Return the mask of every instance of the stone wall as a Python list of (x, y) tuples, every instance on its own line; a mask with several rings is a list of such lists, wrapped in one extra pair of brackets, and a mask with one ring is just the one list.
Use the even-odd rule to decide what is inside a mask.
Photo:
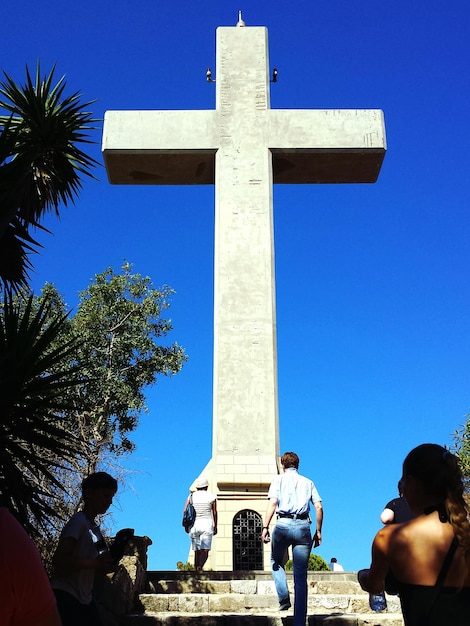
[(121, 617), (131, 612), (140, 593), (148, 591), (147, 570), (147, 550), (152, 541), (148, 536), (142, 537), (133, 537), (126, 548), (125, 554), (119, 563), (117, 571), (105, 577), (97, 577), (95, 581), (94, 596), (99, 607), (103, 622), (103, 626), (118, 626)]

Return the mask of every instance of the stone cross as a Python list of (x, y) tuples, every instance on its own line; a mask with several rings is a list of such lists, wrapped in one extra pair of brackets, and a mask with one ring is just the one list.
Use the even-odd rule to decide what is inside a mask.
[(128, 111), (107, 111), (104, 117), (103, 152), (109, 180), (112, 184), (178, 185), (215, 184), (214, 357), (213, 382), (213, 436), (212, 459), (205, 471), (211, 479), (213, 491), (244, 494), (263, 500), (272, 475), (278, 472), (279, 443), (277, 382), (273, 217), (273, 183), (289, 184), (375, 182), (385, 154), (385, 132), (382, 110), (275, 110), (270, 108), (270, 74), (268, 64), (267, 30), (263, 27), (246, 27), (242, 21), (235, 27), (217, 28), (216, 73), (216, 110)]

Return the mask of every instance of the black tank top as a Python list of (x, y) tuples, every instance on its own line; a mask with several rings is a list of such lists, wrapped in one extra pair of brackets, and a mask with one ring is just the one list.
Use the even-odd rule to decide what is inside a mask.
[[(436, 591), (434, 587), (399, 583), (399, 594), (404, 620), (406, 626), (470, 626), (470, 587), (460, 589), (447, 587), (442, 587), (435, 598)], [(429, 615), (429, 607), (433, 603), (432, 608)]]
[(443, 587), (447, 573), (458, 546), (457, 538), (454, 538), (447, 554), (435, 585), (429, 586), (408, 584), (398, 581), (398, 591), (402, 608), (405, 626), (470, 626), (470, 587), (465, 587), (460, 589), (451, 587)]

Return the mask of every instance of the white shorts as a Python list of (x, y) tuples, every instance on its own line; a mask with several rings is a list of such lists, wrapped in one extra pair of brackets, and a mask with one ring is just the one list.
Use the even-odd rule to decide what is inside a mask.
[(191, 546), (194, 551), (199, 550), (210, 550), (212, 542), (213, 532), (212, 524), (197, 524), (197, 521), (191, 530), (189, 534), (191, 539)]

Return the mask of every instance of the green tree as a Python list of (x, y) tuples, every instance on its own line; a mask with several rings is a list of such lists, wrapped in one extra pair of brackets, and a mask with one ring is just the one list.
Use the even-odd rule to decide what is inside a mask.
[(19, 511), (21, 522), (36, 532), (38, 546), (46, 563), (63, 521), (76, 511), (79, 504), (79, 485), (84, 476), (98, 468), (113, 469), (113, 475), (120, 472), (118, 457), (135, 449), (129, 435), (137, 428), (139, 417), (146, 409), (145, 388), (156, 382), (158, 375), (169, 376), (178, 373), (187, 359), (183, 349), (177, 343), (161, 345), (172, 328), (171, 321), (165, 317), (173, 291), (168, 285), (156, 290), (149, 278), (131, 272), (131, 265), (126, 263), (118, 275), (110, 268), (95, 276), (91, 285), (79, 295), (79, 303), (75, 315), (67, 315), (64, 299), (53, 285), (45, 284), (40, 296), (8, 295), (0, 311), (0, 492), (14, 510)]
[(470, 418), (467, 418), (466, 422), (454, 433), (454, 445), (452, 450), (456, 455), (458, 457), (460, 466), (463, 476), (466, 490), (467, 499), (470, 505), (470, 499), (469, 495), (470, 487)]
[[(96, 469), (108, 453), (115, 457), (135, 449), (129, 435), (137, 428), (140, 415), (147, 410), (145, 399), (145, 389), (156, 382), (159, 375), (170, 376), (178, 373), (187, 359), (183, 348), (176, 343), (162, 345), (172, 327), (171, 320), (164, 318), (174, 291), (169, 287), (154, 288), (150, 278), (132, 272), (130, 263), (125, 263), (119, 275), (110, 267), (95, 276), (89, 287), (80, 293), (77, 311), (63, 326), (60, 341), (68, 342), (75, 337), (80, 337), (80, 343), (71, 358), (78, 364), (83, 377), (83, 383), (74, 389), (69, 398), (74, 418), (75, 432), (82, 442), (82, 452), (87, 461), (87, 468), (81, 469), (85, 474)], [(66, 305), (54, 285), (46, 284), (37, 300), (38, 305), (46, 299), (65, 315)]]
[(195, 569), (194, 565), (188, 562), (183, 563), (182, 561), (178, 561), (176, 564), (177, 570), (180, 571), (191, 571), (195, 570)]
[[(308, 571), (332, 571), (328, 564), (321, 556), (312, 553), (309, 555), (308, 568), (307, 566)], [(293, 560), (288, 560), (285, 565), (285, 571), (292, 571), (293, 567)]]
[(59, 206), (74, 203), (82, 184), (82, 176), (91, 176), (91, 169), (97, 162), (79, 148), (79, 144), (90, 143), (87, 132), (93, 129), (94, 120), (90, 112), (85, 110), (91, 103), (80, 103), (81, 94), (76, 93), (64, 98), (65, 82), (64, 76), (53, 85), (54, 67), (48, 75), (41, 78), (39, 63), (34, 81), (26, 67), (26, 83), (18, 86), (8, 74), (0, 85), (0, 108), (4, 113), (0, 118), (0, 283), (15, 288), (26, 285), (32, 265), (29, 254), (37, 251), (39, 244), (32, 238), (31, 229), (44, 229), (40, 224), (46, 212), (53, 211), (59, 217)]

